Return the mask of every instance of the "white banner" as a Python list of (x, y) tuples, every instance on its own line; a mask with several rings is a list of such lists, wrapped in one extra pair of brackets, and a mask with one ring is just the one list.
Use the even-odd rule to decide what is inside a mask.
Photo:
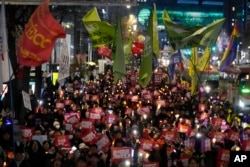
[(61, 58), (60, 62), (59, 67), (58, 82), (60, 83), (60, 81), (70, 76), (70, 57), (68, 49), (68, 45), (66, 39), (63, 39), (62, 43)]
[(32, 111), (31, 103), (30, 99), (30, 95), (24, 91), (22, 91), (22, 95), (23, 99), (24, 107), (29, 110)]

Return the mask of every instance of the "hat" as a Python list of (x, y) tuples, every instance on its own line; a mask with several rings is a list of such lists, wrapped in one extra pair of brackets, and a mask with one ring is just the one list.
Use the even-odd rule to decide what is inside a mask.
[(79, 149), (89, 149), (89, 147), (84, 143), (80, 143), (79, 145)]

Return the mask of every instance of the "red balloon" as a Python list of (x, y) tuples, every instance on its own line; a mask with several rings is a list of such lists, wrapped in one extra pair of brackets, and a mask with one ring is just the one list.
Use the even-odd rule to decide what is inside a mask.
[(112, 53), (111, 49), (110, 49), (106, 46), (100, 46), (98, 49), (98, 54), (107, 58), (111, 60), (111, 51)]
[(132, 47), (131, 50), (133, 55), (138, 55), (138, 56), (142, 55), (144, 48), (144, 43), (139, 42), (135, 41), (132, 43)]

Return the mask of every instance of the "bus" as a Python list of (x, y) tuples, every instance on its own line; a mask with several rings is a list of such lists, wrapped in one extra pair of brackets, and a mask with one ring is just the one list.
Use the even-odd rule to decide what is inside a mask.
[(240, 73), (238, 77), (237, 86), (238, 84), (238, 107), (239, 107), (238, 109), (242, 111), (250, 111), (250, 73)]

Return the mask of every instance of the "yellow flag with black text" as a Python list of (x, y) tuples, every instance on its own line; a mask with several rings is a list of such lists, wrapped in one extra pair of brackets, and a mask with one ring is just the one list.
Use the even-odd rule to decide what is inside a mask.
[(96, 7), (93, 8), (83, 16), (82, 20), (87, 31), (91, 40), (93, 47), (98, 47), (100, 46), (112, 44), (114, 42), (115, 32), (115, 26), (112, 25), (104, 21), (101, 21), (101, 20), (97, 11)]

